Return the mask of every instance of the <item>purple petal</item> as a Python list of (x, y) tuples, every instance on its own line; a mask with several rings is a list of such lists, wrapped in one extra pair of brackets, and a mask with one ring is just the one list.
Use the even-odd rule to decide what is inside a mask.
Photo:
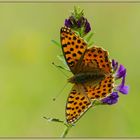
[(114, 98), (118, 98), (119, 97), (118, 92), (113, 92), (112, 94), (111, 92), (111, 97)]
[(116, 73), (116, 78), (120, 78), (125, 76), (126, 74), (126, 68), (122, 65), (120, 65), (118, 71)]
[(116, 71), (118, 68), (118, 62), (113, 59), (112, 60), (112, 66), (114, 71)]
[(118, 98), (119, 98), (118, 92), (114, 92), (107, 97), (101, 100), (102, 103), (111, 105), (114, 104), (118, 102)]
[(88, 33), (91, 29), (89, 22), (87, 21), (85, 25), (85, 33)]
[(125, 83), (125, 76), (124, 76), (120, 85), (118, 86), (117, 86), (116, 90), (122, 93), (123, 94), (128, 94), (129, 90), (129, 86), (126, 86)]
[(82, 27), (81, 26), (81, 20), (78, 20), (77, 23), (78, 28)]
[(119, 91), (120, 92), (123, 94), (128, 94), (129, 90), (129, 86), (124, 86), (120, 88)]
[(77, 21), (77, 24), (78, 28), (81, 28), (83, 23), (85, 19), (86, 18), (82, 17)]
[(129, 86), (124, 85), (124, 86), (119, 85), (116, 89), (118, 91), (122, 93), (123, 94), (128, 94), (129, 90)]
[(72, 25), (71, 20), (69, 19), (65, 19), (65, 26), (67, 27), (71, 27)]

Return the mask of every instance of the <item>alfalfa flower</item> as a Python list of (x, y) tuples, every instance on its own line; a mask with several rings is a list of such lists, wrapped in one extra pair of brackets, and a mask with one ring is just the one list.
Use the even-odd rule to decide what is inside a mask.
[(90, 32), (91, 28), (90, 24), (86, 18), (85, 19), (83, 10), (77, 9), (79, 8), (74, 8), (74, 10), (71, 14), (71, 16), (67, 19), (65, 19), (65, 23), (64, 23), (66, 27), (68, 27), (77, 32), (78, 32), (81, 37), (83, 37), (88, 33)]
[(102, 103), (111, 105), (117, 103), (118, 102), (118, 98), (119, 98), (118, 92), (112, 92), (109, 96), (103, 99), (102, 98)]
[(107, 97), (101, 100), (101, 101), (103, 104), (107, 104), (111, 105), (117, 103), (118, 101), (119, 96), (118, 93), (119, 92), (123, 94), (128, 94), (129, 90), (129, 86), (125, 85), (126, 71), (126, 69), (122, 64), (118, 65), (118, 62), (113, 59), (112, 61), (112, 65), (115, 78), (115, 80), (116, 80), (120, 79), (121, 81), (121, 83), (115, 87), (113, 92)]

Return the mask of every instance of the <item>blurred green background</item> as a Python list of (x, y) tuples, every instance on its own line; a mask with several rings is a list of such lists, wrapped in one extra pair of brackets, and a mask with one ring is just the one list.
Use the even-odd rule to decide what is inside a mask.
[[(1, 3), (0, 6), (0, 136), (16, 136), (53, 137), (57, 137), (61, 135), (65, 126), (57, 123), (48, 123), (42, 116), (58, 118), (64, 120), (65, 120), (65, 106), (68, 95), (72, 85), (68, 84), (56, 101), (52, 101), (52, 98), (56, 96), (63, 88), (67, 81), (67, 78), (56, 68), (50, 63), (54, 62), (57, 64), (62, 65), (62, 63), (55, 57), (61, 53), (61, 48), (54, 45), (51, 41), (52, 39), (59, 40), (59, 30), (64, 24), (64, 19), (68, 17), (74, 6), (79, 6), (84, 9), (86, 18), (88, 19), (91, 25), (92, 29), (95, 33), (94, 38), (95, 45), (101, 46), (109, 51), (110, 57), (116, 59), (126, 67), (128, 73), (126, 82), (130, 87), (130, 91), (128, 95), (121, 95), (118, 104), (111, 106), (99, 106), (88, 111), (69, 132), (68, 137), (136, 137), (140, 136), (140, 100), (140, 93), (139, 89), (140, 79), (140, 28), (140, 4), (128, 3), (57, 3), (45, 3), (40, 4), (26, 3)], [(70, 74), (65, 72), (68, 76)]]

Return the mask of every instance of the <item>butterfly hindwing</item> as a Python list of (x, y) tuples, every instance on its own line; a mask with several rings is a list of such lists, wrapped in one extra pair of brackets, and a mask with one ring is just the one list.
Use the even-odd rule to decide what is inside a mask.
[(67, 123), (71, 123), (71, 124), (76, 122), (91, 106), (91, 103), (89, 99), (85, 93), (84, 89), (85, 88), (81, 86), (83, 85), (77, 85), (75, 84), (72, 89), (68, 97), (66, 107), (66, 117)]
[(75, 74), (77, 70), (76, 71), (76, 66), (82, 55), (84, 55), (84, 53), (87, 47), (87, 45), (85, 41), (69, 28), (65, 27), (62, 27), (60, 32), (61, 38), (61, 43), (64, 56), (69, 67), (72, 72), (73, 73)]
[(92, 100), (97, 99), (101, 99), (106, 97), (110, 94), (112, 93), (114, 86), (114, 77), (112, 75), (108, 75), (110, 76), (107, 76), (102, 80), (95, 86), (88, 86), (88, 85), (86, 86), (87, 90), (87, 94), (90, 99)]

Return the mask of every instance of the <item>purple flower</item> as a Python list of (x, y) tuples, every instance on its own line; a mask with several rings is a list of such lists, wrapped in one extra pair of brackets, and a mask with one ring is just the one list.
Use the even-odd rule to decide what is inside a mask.
[(111, 105), (117, 103), (118, 102), (118, 98), (119, 98), (118, 92), (114, 92), (112, 93), (107, 97), (101, 100), (102, 103), (105, 104)]
[(129, 90), (129, 86), (125, 85), (126, 72), (126, 68), (122, 65), (120, 64), (118, 67), (118, 62), (113, 59), (112, 62), (112, 66), (115, 73), (115, 80), (121, 79), (121, 83), (115, 88), (114, 87), (114, 91), (107, 97), (101, 100), (101, 103), (111, 105), (117, 103), (118, 101), (119, 96), (118, 93), (119, 92), (123, 94), (128, 94)]
[[(115, 74), (115, 77), (116, 79), (119, 79), (119, 78), (125, 77), (126, 74), (126, 68), (122, 64), (120, 64), (119, 68), (118, 68), (118, 62), (116, 61), (114, 59), (112, 60), (112, 67), (113, 67), (114, 72), (116, 72)], [(116, 72), (116, 70), (118, 71)], [(117, 70), (118, 69), (118, 70)]]
[(113, 59), (112, 62), (112, 66), (114, 71), (116, 71), (118, 68), (118, 62)]
[(72, 25), (71, 21), (69, 20), (71, 19), (65, 19), (65, 26), (70, 28)]
[(71, 16), (67, 19), (65, 19), (65, 26), (71, 28), (71, 29), (79, 31), (79, 29), (81, 29), (83, 33), (84, 34), (88, 34), (86, 33), (90, 32), (91, 29), (90, 24), (85, 17), (82, 16), (77, 19), (76, 17), (72, 16)]
[(118, 78), (125, 77), (126, 73), (126, 68), (122, 65), (120, 65), (118, 71), (116, 72), (116, 76), (114, 77)]
[(85, 27), (85, 33), (88, 33), (91, 29), (89, 22), (86, 20)]
[(84, 22), (85, 22), (85, 18), (82, 16), (79, 20), (78, 18), (77, 24), (78, 28), (81, 28)]
[(79, 9), (75, 7), (73, 12), (72, 12), (70, 17), (67, 19), (65, 19), (65, 23), (64, 23), (66, 27), (68, 27), (77, 32), (78, 32), (81, 37), (84, 37), (86, 34), (90, 32), (91, 28), (90, 24), (86, 18), (85, 19), (83, 10)]
[(121, 63), (119, 67), (119, 69), (118, 66), (118, 62), (117, 62), (114, 60), (112, 60), (112, 66), (117, 68), (118, 68), (118, 69), (119, 70), (115, 69), (117, 70), (115, 74), (116, 81), (118, 79), (122, 79), (121, 84), (116, 87), (116, 90), (122, 93), (123, 94), (127, 94), (129, 91), (129, 86), (126, 86), (125, 83), (126, 73), (126, 69)]
[(81, 20), (78, 20), (77, 23), (78, 28), (81, 28), (82, 22), (81, 24)]
[(129, 90), (129, 86), (126, 86), (125, 83), (125, 76), (123, 76), (121, 84), (117, 86), (116, 90), (122, 93), (123, 94), (128, 94)]
[[(115, 69), (117, 70), (115, 74), (116, 81), (118, 79), (122, 79), (121, 84), (118, 85), (115, 90), (122, 93), (123, 94), (127, 94), (129, 91), (129, 86), (126, 86), (125, 83), (126, 73), (126, 69), (121, 63), (118, 69), (119, 70)], [(119, 63), (114, 60), (112, 60), (112, 66), (119, 65), (117, 64)]]

